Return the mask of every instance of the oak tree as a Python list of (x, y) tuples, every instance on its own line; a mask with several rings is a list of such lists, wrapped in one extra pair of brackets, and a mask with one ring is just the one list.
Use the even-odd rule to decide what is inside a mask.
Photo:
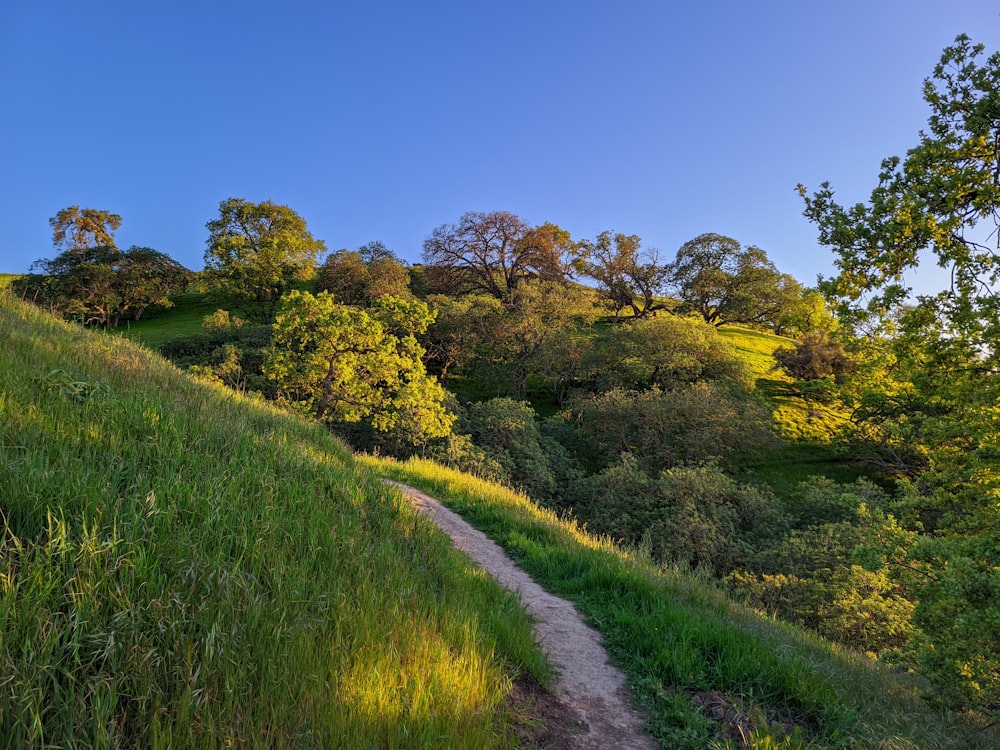
[(468, 212), (461, 217), (458, 223), (439, 226), (423, 244), (423, 261), (435, 271), (439, 290), (457, 293), (479, 290), (488, 293), (504, 303), (509, 302), (521, 284), (527, 279), (534, 278), (550, 281), (563, 280), (566, 274), (565, 258), (572, 244), (569, 234), (552, 223), (532, 227), (513, 213), (502, 211), (487, 212)]
[[(901, 528), (887, 527), (883, 547), (871, 562), (887, 562), (895, 575), (911, 587), (918, 600), (912, 619), (919, 631), (910, 643), (938, 701), (953, 707), (975, 708), (1000, 718), (1000, 521), (996, 500), (1000, 493), (998, 425), (1000, 421), (1000, 214), (1000, 52), (983, 59), (984, 48), (962, 34), (945, 50), (922, 90), (931, 112), (927, 129), (905, 156), (886, 158), (868, 201), (847, 207), (838, 203), (828, 182), (811, 195), (800, 185), (807, 217), (818, 225), (820, 242), (836, 252), (837, 276), (824, 281), (823, 290), (839, 305), (840, 317), (858, 331), (872, 319), (894, 318), (896, 332), (879, 343), (894, 360), (875, 393), (869, 394), (855, 418), (900, 459), (899, 474), (903, 498), (896, 510)], [(906, 281), (926, 256), (950, 271), (943, 290), (914, 296)]]
[(271, 323), (279, 299), (295, 281), (310, 279), (320, 255), (326, 250), (323, 241), (315, 239), (308, 230), (305, 220), (291, 208), (269, 201), (253, 203), (241, 198), (230, 198), (220, 202), (218, 218), (207, 223), (209, 234), (205, 256), (206, 269), (211, 278), (246, 307), (262, 323)]
[(667, 306), (659, 297), (664, 290), (667, 277), (667, 266), (659, 262), (658, 254), (655, 250), (643, 248), (639, 236), (609, 231), (601, 232), (594, 241), (585, 240), (579, 243), (573, 266), (580, 273), (597, 281), (602, 295), (612, 306), (617, 316), (624, 308), (630, 307), (636, 317), (646, 317)]
[(114, 232), (121, 227), (122, 216), (105, 210), (85, 208), (73, 205), (59, 211), (56, 215), (48, 220), (53, 232), (53, 246), (65, 250), (84, 250), (95, 247), (115, 247)]
[(679, 310), (699, 313), (706, 322), (716, 325), (727, 323), (766, 323), (776, 318), (789, 299), (784, 290), (789, 281), (778, 271), (763, 250), (755, 246), (743, 247), (735, 239), (708, 232), (685, 243), (677, 252), (675, 259), (668, 267), (668, 285), (682, 302)]
[(425, 352), (416, 339), (434, 318), (425, 303), (386, 296), (374, 300), (370, 309), (338, 304), (328, 292), (314, 294), (294, 290), (283, 298), (273, 327), (273, 340), (264, 365), (264, 374), (279, 385), (280, 397), (310, 413), (317, 421), (352, 423), (368, 417), (376, 430), (402, 430), (415, 442), (447, 435), (455, 418), (443, 406), (446, 393), (438, 381), (426, 373), (422, 359)]
[(53, 259), (39, 259), (32, 266), (33, 273), (16, 281), (12, 286), (16, 293), (65, 316), (80, 320), (85, 324), (115, 329), (122, 318), (138, 320), (151, 305), (171, 306), (170, 296), (183, 290), (192, 278), (191, 272), (165, 254), (149, 248), (135, 247), (123, 251), (113, 246), (96, 246), (88, 248), (73, 248), (65, 250)]

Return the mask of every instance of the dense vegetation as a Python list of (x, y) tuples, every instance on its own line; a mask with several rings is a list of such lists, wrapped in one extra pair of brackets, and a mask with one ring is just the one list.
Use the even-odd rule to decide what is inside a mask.
[[(869, 203), (843, 208), (827, 184), (811, 195), (802, 187), (806, 215), (837, 254), (838, 275), (809, 290), (778, 270), (762, 250), (713, 233), (686, 242), (669, 263), (636, 236), (610, 231), (578, 241), (553, 223), (533, 226), (509, 212), (471, 212), (432, 231), (424, 246), (424, 266), (409, 268), (381, 243), (335, 252), (319, 263), (324, 246), (289, 207), (230, 198), (211, 222), (199, 294), (143, 300), (201, 305), (201, 330), (177, 327), (171, 340), (161, 340), (166, 313), (135, 318), (127, 334), (160, 342), (159, 351), (203, 379), (277, 403), (324, 423), (357, 449), (405, 458), (430, 459), (526, 493), (534, 502), (638, 551), (654, 564), (699, 572), (751, 607), (789, 621), (927, 680), (923, 695), (940, 708), (964, 712), (972, 723), (991, 724), (1000, 716), (1000, 524), (996, 510), (999, 356), (997, 233), (1000, 222), (1000, 53), (980, 62), (981, 50), (960, 36), (925, 85), (931, 127), (905, 159), (887, 158)], [(52, 220), (58, 257), (12, 285), (15, 292), (71, 317), (107, 328), (130, 308), (135, 278), (112, 243), (121, 216), (71, 206)], [(952, 286), (936, 295), (912, 296), (899, 280), (926, 250), (952, 271)], [(841, 726), (846, 722), (795, 704), (815, 724)], [(701, 690), (672, 677), (663, 690)], [(745, 696), (753, 686), (738, 680), (726, 688)]]
[(546, 679), (546, 669), (530, 637), (530, 624), (514, 598), (480, 575), (405, 504), (353, 460), (350, 451), (326, 431), (226, 389), (197, 382), (130, 342), (82, 332), (0, 294), (0, 425), (0, 495), (3, 499), (0, 548), (0, 741), (3, 747), (501, 747), (513, 744), (505, 699), (519, 670)]

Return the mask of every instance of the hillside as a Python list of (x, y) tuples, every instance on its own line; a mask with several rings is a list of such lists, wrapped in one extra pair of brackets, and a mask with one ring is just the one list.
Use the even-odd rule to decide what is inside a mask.
[(0, 490), (3, 530), (0, 551), (0, 736), (6, 747), (368, 747), (506, 747), (512, 745), (511, 683), (519, 671), (545, 678), (546, 669), (531, 641), (528, 621), (511, 596), (486, 580), (324, 430), (227, 391), (196, 382), (135, 344), (69, 326), (0, 294), (0, 424)]
[(569, 599), (602, 634), (613, 662), (626, 672), (635, 700), (650, 716), (648, 727), (664, 748), (751, 747), (770, 750), (778, 748), (983, 748), (996, 748), (997, 732), (966, 727), (956, 718), (933, 710), (919, 698), (919, 679), (732, 603), (706, 576), (652, 563), (642, 550), (629, 550), (592, 535), (575, 522), (538, 507), (525, 496), (426, 461), (369, 458), (365, 461), (388, 477), (414, 485), (440, 499), (501, 545), (522, 569), (554, 594)]

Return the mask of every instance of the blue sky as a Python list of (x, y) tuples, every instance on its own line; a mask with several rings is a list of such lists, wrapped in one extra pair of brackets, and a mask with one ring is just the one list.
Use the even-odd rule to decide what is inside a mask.
[(503, 2), (342, 2), (5, 0), (0, 15), (0, 272), (24, 272), (34, 259), (54, 256), (48, 218), (70, 204), (106, 209), (124, 216), (117, 244), (154, 247), (197, 271), (203, 267), (207, 223), (227, 196), (276, 201), (296, 209), (331, 250), (381, 240), (407, 261), (419, 261), (423, 241), (438, 225), (455, 222), (465, 211), (511, 210), (532, 223), (555, 222), (581, 239), (608, 229), (637, 235), (668, 258), (684, 241), (714, 231), (763, 248), (780, 269), (809, 284), (832, 270), (830, 251), (819, 246), (794, 188), (799, 181), (813, 189), (827, 179), (848, 203), (868, 197), (882, 157), (906, 152), (927, 120), (920, 85), (954, 36), (965, 32), (992, 52), (1000, 47), (1000, 4), (978, 0), (873, 0), (673, 3), (666, 0), (507, 0)]

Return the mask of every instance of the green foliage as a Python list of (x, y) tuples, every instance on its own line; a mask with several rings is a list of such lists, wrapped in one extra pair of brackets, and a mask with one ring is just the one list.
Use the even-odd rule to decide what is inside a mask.
[(63, 324), (7, 295), (0, 295), (0, 436), (0, 498), (0, 745), (7, 747), (447, 747), (506, 748), (514, 745), (506, 703), (517, 670), (528, 670), (544, 681), (549, 674), (531, 636), (531, 624), (513, 597), (473, 568), (444, 537), (352, 459), (349, 449), (322, 429), (259, 402), (195, 381), (132, 343)]
[(501, 313), (502, 305), (495, 297), (483, 294), (470, 294), (457, 297), (440, 294), (428, 295), (427, 301), (435, 313), (435, 318), (422, 338), (427, 354), (428, 363), (439, 373), (442, 379), (446, 378), (453, 369), (460, 370), (488, 348), (492, 337), (492, 321)]
[[(495, 478), (509, 486), (524, 492), (539, 502), (551, 504), (561, 499), (564, 490), (577, 473), (573, 468), (574, 461), (560, 444), (541, 430), (535, 413), (529, 404), (506, 398), (496, 398), (483, 402), (470, 404), (464, 409), (456, 426), (456, 432), (468, 434), (476, 447), (483, 451), (490, 463), (500, 468), (500, 474)], [(485, 475), (490, 471), (479, 471)]]
[(560, 396), (566, 393), (577, 373), (575, 367), (579, 360), (580, 347), (571, 342), (585, 336), (585, 330), (599, 315), (593, 292), (561, 283), (538, 280), (521, 281), (506, 305), (486, 295), (469, 295), (458, 300), (433, 296), (432, 300), (441, 313), (441, 323), (431, 328), (427, 338), (431, 354), (443, 367), (442, 371), (461, 375), (474, 386), (478, 397), (504, 396), (527, 397), (532, 381)]
[(317, 291), (329, 291), (340, 303), (363, 307), (369, 305), (375, 298), (388, 295), (403, 298), (411, 297), (409, 286), (409, 272), (399, 259), (380, 243), (370, 243), (356, 252), (340, 250), (331, 254), (318, 269), (315, 287)]
[(744, 610), (725, 597), (703, 577), (652, 563), (642, 554), (620, 548), (531, 503), (528, 498), (424, 461), (412, 460), (404, 464), (382, 461), (376, 464), (385, 474), (419, 487), (441, 499), (497, 541), (533, 577), (552, 592), (570, 599), (601, 633), (612, 660), (625, 671), (639, 703), (650, 717), (648, 726), (664, 747), (688, 749), (722, 746), (715, 725), (693, 703), (694, 694), (715, 691), (766, 715), (769, 721), (793, 727), (792, 736), (781, 741), (780, 730), (762, 730), (754, 740), (758, 747), (862, 748), (881, 747), (985, 749), (996, 745), (996, 729), (982, 732), (958, 725), (954, 717), (931, 711), (916, 698), (916, 681), (798, 631)]
[(617, 316), (625, 307), (630, 307), (636, 317), (646, 317), (667, 307), (658, 297), (664, 289), (667, 275), (667, 267), (659, 262), (657, 251), (641, 248), (641, 239), (636, 235), (627, 235), (608, 231), (601, 232), (594, 241), (581, 241), (574, 251), (573, 269), (577, 272), (598, 282), (601, 295), (611, 306)]
[(208, 333), (227, 333), (235, 329), (240, 329), (245, 325), (245, 321), (237, 316), (230, 314), (227, 310), (218, 309), (213, 313), (204, 317), (202, 325), (204, 330)]
[(164, 254), (149, 248), (133, 247), (125, 252), (109, 245), (65, 250), (53, 259), (36, 261), (31, 268), (42, 271), (19, 278), (11, 285), (14, 293), (30, 301), (58, 312), (68, 318), (78, 319), (87, 325), (95, 324), (105, 328), (115, 328), (123, 317), (138, 321), (146, 309), (153, 305), (168, 307), (172, 304), (169, 296), (184, 290), (193, 277), (188, 270)]
[[(995, 240), (1000, 221), (1000, 99), (1000, 52), (981, 60), (984, 48), (963, 35), (944, 50), (932, 76), (924, 81), (924, 97), (931, 109), (927, 130), (903, 158), (886, 158), (868, 202), (845, 208), (835, 201), (828, 182), (810, 196), (802, 186), (806, 216), (818, 225), (820, 241), (836, 250), (839, 275), (824, 282), (823, 290), (839, 303), (840, 316), (858, 331), (880, 329), (888, 334), (892, 364), (874, 393), (861, 402), (858, 417), (863, 437), (877, 449), (876, 459), (905, 480), (906, 501), (897, 511), (901, 523), (915, 535), (912, 544), (893, 548), (894, 575), (911, 587), (918, 602), (913, 618), (920, 631), (913, 641), (921, 646), (915, 654), (931, 682), (933, 696), (951, 706), (978, 709), (996, 718), (1000, 713), (1000, 616), (996, 596), (988, 596), (1000, 578), (997, 551), (997, 434), (1000, 393), (1000, 304), (996, 291), (1000, 276)], [(910, 301), (903, 274), (917, 266), (924, 255), (949, 270), (949, 288)]]
[(440, 384), (426, 373), (422, 361), (423, 351), (415, 335), (424, 332), (434, 317), (424, 302), (385, 297), (375, 300), (370, 311), (338, 304), (327, 291), (315, 295), (294, 290), (284, 298), (274, 325), (273, 343), (264, 366), (265, 375), (278, 384), (283, 399), (312, 413), (316, 420), (351, 423), (370, 416), (373, 428), (381, 431), (404, 426), (414, 443), (447, 434), (455, 418), (443, 408), (444, 391)]
[(708, 323), (719, 325), (723, 323), (741, 323), (774, 324), (788, 308), (794, 305), (802, 292), (801, 286), (789, 276), (779, 273), (762, 249), (752, 246), (744, 248), (734, 239), (716, 234), (704, 234), (687, 242), (678, 250), (674, 261), (668, 267), (668, 285), (682, 302), (677, 311), (698, 313)]
[(776, 335), (830, 334), (839, 327), (839, 321), (828, 305), (822, 293), (815, 289), (802, 289), (798, 295), (789, 300), (783, 308), (772, 326)]
[(56, 369), (49, 373), (44, 380), (45, 386), (79, 403), (88, 403), (97, 400), (108, 400), (111, 396), (110, 388), (105, 384), (99, 381), (93, 382), (74, 380), (64, 369)]
[(655, 477), (643, 470), (633, 456), (627, 455), (598, 474), (577, 482), (570, 497), (576, 516), (586, 520), (589, 529), (594, 533), (639, 546), (659, 562), (668, 562), (723, 573), (745, 563), (751, 554), (750, 538), (755, 527), (773, 526), (776, 522), (774, 497), (757, 488), (737, 483), (712, 464), (673, 468)]
[(611, 363), (601, 368), (605, 372), (605, 383), (632, 388), (645, 388), (658, 387), (664, 390), (701, 381), (727, 381), (745, 387), (750, 387), (750, 377), (744, 361), (736, 355), (734, 348), (720, 336), (715, 327), (700, 321), (670, 315), (622, 323), (607, 350)]
[(780, 543), (757, 554), (749, 572), (736, 571), (726, 579), (752, 606), (809, 628), (832, 640), (862, 651), (899, 658), (899, 651), (906, 645), (914, 630), (911, 621), (914, 605), (910, 591), (892, 578), (884, 565), (865, 566), (867, 549), (891, 520), (883, 513), (890, 500), (885, 492), (868, 482), (859, 481), (852, 485), (841, 485), (821, 476), (800, 484), (800, 495), (794, 504), (786, 505), (799, 528), (792, 529)]
[(67, 251), (84, 250), (96, 247), (111, 247), (115, 245), (114, 232), (121, 227), (122, 217), (105, 210), (84, 208), (74, 205), (58, 211), (56, 216), (48, 219), (53, 231), (53, 246)]
[(230, 198), (220, 202), (218, 218), (208, 222), (206, 226), (209, 231), (208, 247), (205, 253), (205, 266), (210, 278), (250, 312), (260, 323), (271, 324), (279, 300), (295, 281), (310, 278), (320, 255), (325, 251), (325, 243), (312, 237), (303, 218), (289, 207), (267, 201), (255, 204), (241, 198)]
[(654, 473), (683, 464), (701, 462), (716, 458), (730, 463), (749, 459), (775, 444), (769, 413), (757, 403), (731, 394), (716, 385), (700, 382), (663, 392), (657, 387), (643, 391), (616, 389), (573, 401), (565, 416), (575, 424), (599, 466), (611, 465), (623, 452), (633, 455), (642, 469)]

